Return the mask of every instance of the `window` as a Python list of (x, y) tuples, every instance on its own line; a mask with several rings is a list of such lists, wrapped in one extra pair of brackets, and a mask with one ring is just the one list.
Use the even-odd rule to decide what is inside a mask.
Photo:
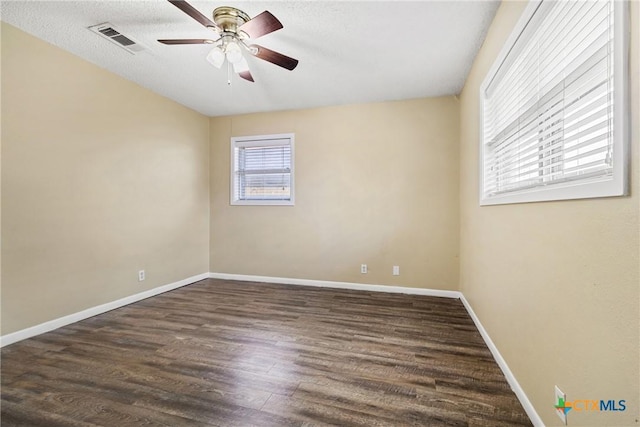
[(231, 192), (231, 205), (294, 205), (294, 134), (288, 134), (274, 135), (243, 137), (231, 137), (231, 159), (232, 163)]
[(613, 0), (585, 1), (537, 1), (530, 3), (480, 89), (481, 115), (480, 154), (480, 205), (626, 195), (627, 191), (628, 158), (627, 55), (628, 37), (626, 25), (627, 3)]

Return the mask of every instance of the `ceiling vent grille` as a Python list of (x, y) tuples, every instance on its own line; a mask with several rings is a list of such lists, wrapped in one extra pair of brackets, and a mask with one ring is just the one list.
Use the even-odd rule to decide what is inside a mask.
[(129, 52), (133, 54), (143, 51), (145, 48), (131, 38), (124, 35), (114, 28), (114, 26), (109, 23), (104, 23), (96, 25), (87, 28), (93, 32), (121, 47)]

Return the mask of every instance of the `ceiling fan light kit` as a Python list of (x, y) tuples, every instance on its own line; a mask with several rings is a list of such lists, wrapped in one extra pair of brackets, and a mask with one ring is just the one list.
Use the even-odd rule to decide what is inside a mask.
[(219, 69), (224, 62), (225, 58), (225, 51), (219, 46), (215, 46), (206, 57), (206, 60), (214, 66)]
[(217, 45), (206, 55), (206, 60), (217, 68), (221, 68), (225, 61), (232, 65), (235, 73), (245, 80), (253, 82), (254, 80), (250, 72), (248, 63), (243, 54), (243, 50), (251, 55), (289, 70), (296, 68), (298, 60), (260, 46), (246, 43), (248, 41), (276, 31), (284, 27), (279, 20), (268, 11), (263, 12), (252, 19), (244, 12), (234, 7), (224, 6), (216, 8), (213, 12), (213, 22), (185, 1), (179, 0), (167, 0), (205, 27), (216, 33), (217, 39), (160, 39), (159, 42), (168, 45), (209, 44)]
[(243, 57), (238, 43), (234, 41), (230, 41), (226, 42), (222, 42), (225, 47), (225, 52), (226, 58), (230, 63), (234, 64), (240, 61)]

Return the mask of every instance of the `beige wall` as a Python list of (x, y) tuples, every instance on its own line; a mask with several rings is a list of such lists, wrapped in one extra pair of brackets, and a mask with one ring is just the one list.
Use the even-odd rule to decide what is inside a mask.
[[(455, 290), (458, 284), (458, 101), (452, 97), (438, 98), (215, 118), (211, 120), (211, 268), (213, 272), (381, 284)], [(229, 206), (229, 176), (230, 137), (279, 133), (295, 132), (295, 206)], [(400, 265), (400, 276), (392, 276), (392, 265)], [(359, 273), (362, 262), (369, 266), (369, 274)]]
[[(7, 25), (2, 23), (2, 334), (6, 334), (107, 302), (208, 271), (209, 205), (209, 165), (208, 118), (185, 108)], [(136, 272), (146, 269), (147, 279), (139, 284)]]
[(461, 97), (461, 177), (460, 182), (461, 218), (461, 290), (472, 306), (544, 422), (548, 425), (561, 424), (553, 409), (554, 385), (558, 385), (567, 395), (567, 399), (627, 399), (627, 410), (622, 413), (569, 413), (569, 425), (627, 426), (638, 425), (640, 383), (639, 363), (640, 243), (639, 121), (638, 28), (639, 2), (633, 3), (633, 80), (632, 193), (630, 197), (478, 207), (478, 100), (479, 86), (525, 6), (525, 2), (504, 2), (500, 8), (470, 74)]

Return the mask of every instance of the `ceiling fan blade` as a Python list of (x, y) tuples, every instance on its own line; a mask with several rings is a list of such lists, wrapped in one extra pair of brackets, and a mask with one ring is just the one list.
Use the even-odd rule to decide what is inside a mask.
[(257, 50), (255, 54), (254, 52), (254, 56), (289, 70), (295, 69), (298, 64), (298, 60), (287, 56), (277, 52), (255, 44), (250, 46), (251, 51)]
[(187, 2), (182, 0), (167, 0), (172, 4), (177, 7), (192, 18), (201, 24), (206, 27), (215, 29), (216, 27), (215, 23), (208, 18), (197, 10)]
[(248, 71), (243, 71), (237, 74), (240, 76), (240, 77), (251, 82), (254, 82), (254, 80), (250, 72), (250, 71), (246, 70)]
[(175, 45), (196, 44), (212, 44), (216, 42), (215, 40), (207, 39), (161, 39), (157, 41), (167, 45)]
[(268, 11), (265, 11), (245, 23), (238, 28), (238, 31), (242, 31), (248, 34), (251, 39), (254, 39), (278, 30), (284, 27), (277, 18)]

